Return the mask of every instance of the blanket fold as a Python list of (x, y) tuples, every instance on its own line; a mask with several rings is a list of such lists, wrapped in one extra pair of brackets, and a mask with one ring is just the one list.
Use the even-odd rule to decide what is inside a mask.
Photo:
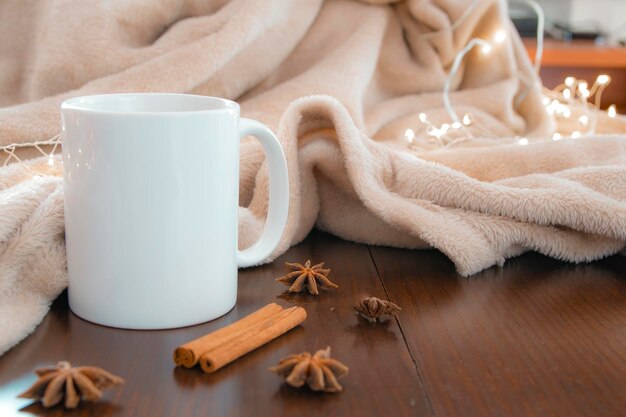
[[(305, 238), (313, 226), (356, 242), (410, 248), (435, 248), (448, 255), (461, 275), (468, 276), (530, 250), (571, 262), (592, 261), (621, 251), (626, 239), (626, 123), (598, 113), (595, 133), (556, 141), (551, 138), (556, 131), (566, 135), (572, 121), (559, 120), (545, 110), (541, 84), (508, 17), (504, 0), (328, 0), (182, 0), (86, 3), (45, 1), (35, 2), (8, 1), (0, 4), (0, 55), (0, 145), (48, 139), (59, 132), (59, 104), (66, 98), (89, 94), (119, 92), (176, 92), (220, 96), (239, 101), (243, 116), (260, 120), (276, 131), (286, 153), (290, 178), (290, 207), (287, 228), (271, 260)], [(0, 355), (26, 336), (43, 317), (51, 301), (67, 286), (63, 230), (63, 199), (60, 163), (48, 165), (46, 157), (0, 167)], [(268, 179), (262, 150), (254, 138), (244, 138), (241, 146), (239, 247), (251, 245), (261, 233), (267, 209)], [(465, 136), (455, 144), (434, 139), (432, 129), (453, 122), (441, 94), (455, 57), (475, 37), (490, 42), (490, 53), (475, 48), (467, 54), (452, 82), (451, 101), (454, 112), (469, 123), (460, 127)], [(501, 43), (493, 39), (500, 32), (506, 35)]]

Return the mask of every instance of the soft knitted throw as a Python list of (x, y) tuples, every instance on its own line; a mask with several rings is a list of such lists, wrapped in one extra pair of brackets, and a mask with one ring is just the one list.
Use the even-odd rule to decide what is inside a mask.
[[(585, 136), (578, 139), (550, 140), (557, 125), (542, 105), (540, 83), (507, 16), (506, 2), (494, 0), (323, 1), (319, 0), (195, 0), (75, 2), (7, 0), (0, 5), (0, 144), (46, 139), (59, 132), (59, 102), (71, 96), (115, 92), (185, 92), (226, 97), (241, 102), (243, 116), (262, 120), (276, 131), (285, 149), (289, 166), (291, 201), (288, 225), (275, 257), (303, 239), (314, 226), (353, 241), (410, 248), (433, 247), (448, 255), (462, 275), (471, 275), (529, 250), (572, 262), (591, 261), (620, 251), (626, 240), (626, 139), (620, 135)], [(50, 303), (66, 285), (61, 178), (58, 164), (50, 168), (43, 160), (31, 160), (30, 171), (17, 163), (0, 170), (0, 354), (26, 336), (42, 319)], [(486, 56), (477, 49), (467, 55), (452, 86), (451, 100), (458, 114), (470, 113), (474, 122), (469, 127), (476, 138), (448, 147), (430, 143), (418, 117), (423, 112), (436, 126), (450, 121), (441, 93), (455, 54), (476, 36), (490, 41), (497, 30), (503, 30), (507, 37)], [(262, 229), (268, 198), (267, 175), (260, 146), (251, 138), (242, 143), (240, 203), (240, 247), (253, 243)], [(624, 132), (624, 121), (602, 117), (598, 121), (598, 132)], [(409, 147), (403, 135), (408, 127), (416, 131), (414, 146)], [(515, 136), (528, 138), (528, 146), (517, 145)]]

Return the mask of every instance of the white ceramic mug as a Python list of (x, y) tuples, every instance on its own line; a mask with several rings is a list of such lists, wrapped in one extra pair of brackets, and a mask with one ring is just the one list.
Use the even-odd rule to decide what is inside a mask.
[[(279, 141), (269, 129), (258, 122), (240, 117), (238, 103), (219, 98), (180, 94), (111, 94), (73, 98), (62, 103), (65, 215), (70, 307), (80, 317), (99, 324), (132, 329), (159, 329), (192, 325), (216, 318), (226, 313), (235, 305), (237, 293), (237, 268), (261, 263), (277, 247), (287, 219), (289, 193), (286, 161)], [(239, 147), (240, 138), (247, 135), (257, 136), (265, 151), (269, 169), (270, 197), (267, 221), (259, 241), (247, 250), (237, 251), (238, 215)]]

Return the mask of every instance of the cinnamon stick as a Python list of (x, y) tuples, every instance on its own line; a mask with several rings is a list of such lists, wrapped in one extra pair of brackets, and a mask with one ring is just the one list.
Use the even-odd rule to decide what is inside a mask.
[(284, 310), (282, 307), (275, 303), (271, 303), (249, 315), (233, 323), (218, 330), (184, 344), (180, 346), (174, 351), (173, 358), (176, 365), (182, 366), (190, 368), (196, 365), (203, 354), (220, 346), (255, 324), (262, 322)]
[(304, 321), (307, 315), (305, 310), (301, 307), (291, 307), (280, 312), (262, 321), (256, 323), (223, 344), (201, 355), (199, 362), (203, 371), (209, 373), (214, 372), (233, 361), (265, 344), (290, 330)]

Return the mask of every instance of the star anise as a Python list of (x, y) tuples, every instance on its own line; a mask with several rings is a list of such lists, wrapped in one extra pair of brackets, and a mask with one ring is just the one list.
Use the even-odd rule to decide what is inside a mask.
[(387, 315), (396, 315), (401, 309), (399, 306), (392, 302), (374, 297), (370, 297), (364, 299), (354, 306), (354, 309), (363, 317), (371, 321), (379, 321), (382, 316)]
[(318, 295), (318, 285), (323, 288), (338, 288), (338, 285), (332, 282), (328, 279), (328, 275), (331, 269), (323, 269), (324, 262), (311, 266), (311, 261), (307, 260), (305, 264), (284, 262), (290, 272), (286, 275), (275, 280), (290, 286), (288, 292), (301, 292), (307, 289), (310, 294)]
[(330, 358), (330, 346), (325, 349), (319, 350), (313, 355), (307, 352), (291, 355), (280, 361), (277, 366), (270, 368), (270, 370), (285, 378), (285, 381), (291, 386), (299, 388), (307, 384), (310, 389), (314, 391), (322, 391), (332, 393), (338, 392), (342, 390), (342, 386), (338, 383), (337, 378), (344, 376), (348, 373), (349, 368), (337, 360)]
[(65, 407), (71, 409), (76, 408), (81, 400), (95, 401), (101, 398), (103, 389), (124, 383), (123, 379), (97, 367), (85, 366), (72, 368), (70, 362), (62, 361), (55, 366), (37, 369), (35, 371), (39, 378), (28, 390), (18, 396), (22, 398), (41, 400), (43, 407), (51, 407), (61, 402), (65, 396)]

